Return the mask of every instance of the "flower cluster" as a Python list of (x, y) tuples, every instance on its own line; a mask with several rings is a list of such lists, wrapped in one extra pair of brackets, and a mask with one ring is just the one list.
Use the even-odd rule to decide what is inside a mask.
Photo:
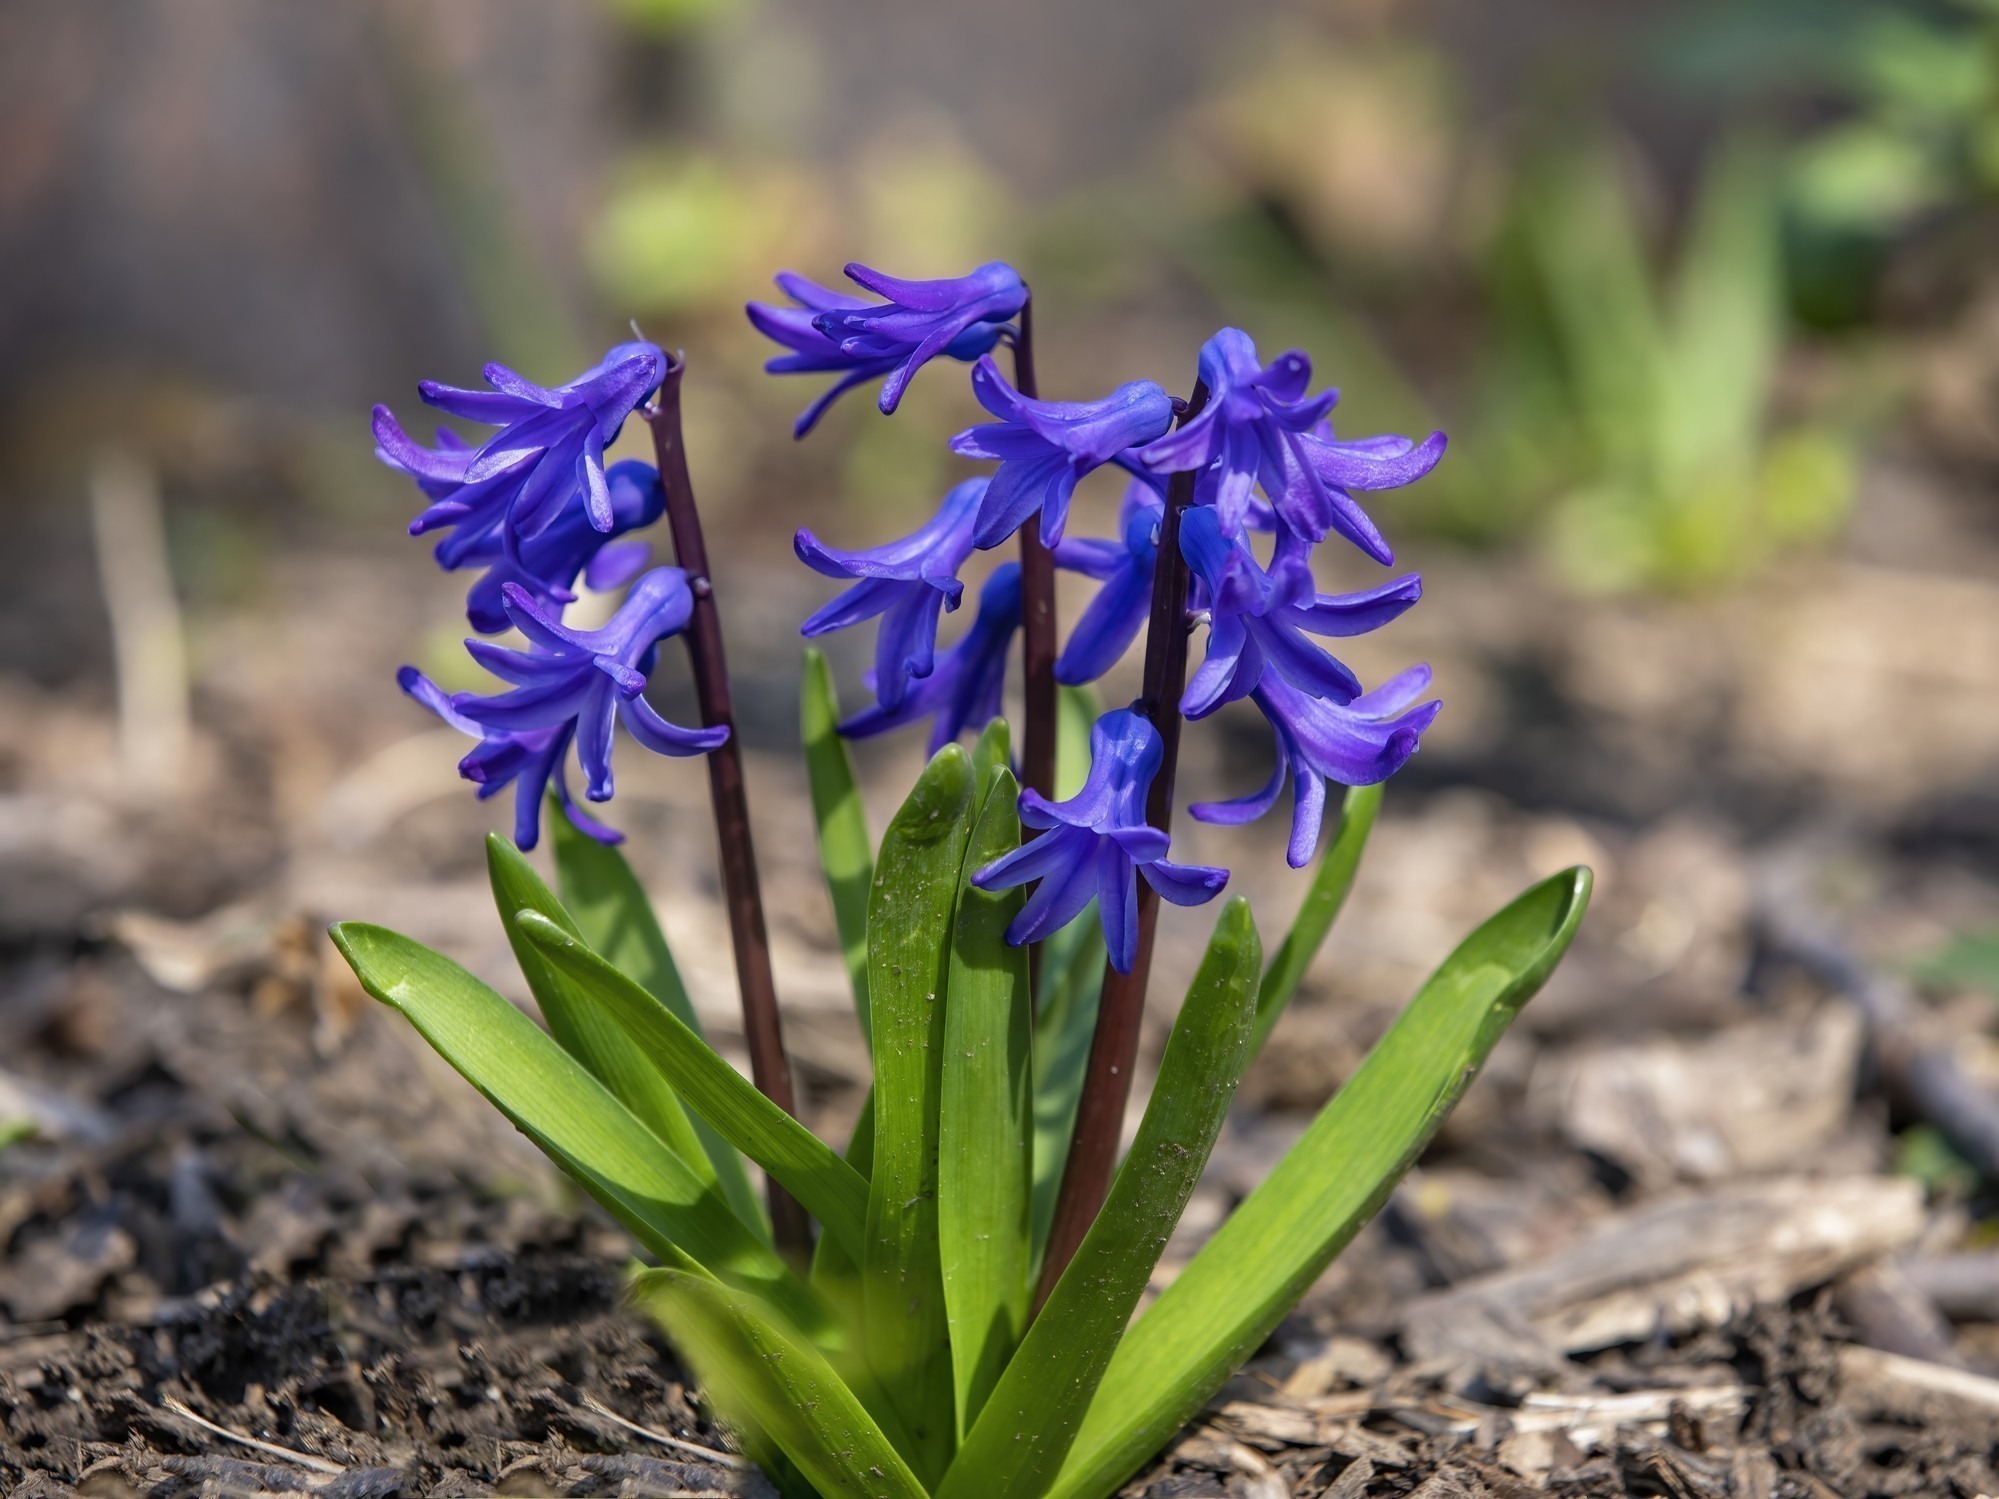
[[(959, 279), (907, 283), (855, 266), (848, 273), (888, 303), (865, 306), (790, 275), (778, 278), (799, 308), (750, 307), (753, 323), (793, 352), (771, 361), (770, 370), (840, 372), (841, 380), (799, 420), (801, 435), (843, 389), (885, 375), (880, 409), (892, 411), (916, 369), (941, 352), (972, 362), (972, 394), (997, 420), (959, 433), (952, 451), (999, 467), (951, 489), (934, 517), (900, 542), (843, 552), (800, 530), (796, 550), (809, 567), (853, 585), (804, 623), (810, 637), (880, 618), (869, 686), (876, 703), (841, 726), (848, 735), (872, 734), (928, 718), (933, 750), (998, 712), (1010, 639), (1022, 619), (1021, 573), (1007, 563), (982, 593), (976, 623), (955, 647), (938, 650), (940, 617), (960, 604), (965, 562), (1032, 526), (1058, 565), (1101, 585), (1056, 658), (1056, 680), (1076, 686), (1100, 679), (1128, 651), (1152, 612), (1172, 475), (1192, 475), (1191, 500), (1176, 520), (1187, 621), (1206, 624), (1206, 650), (1175, 707), (1191, 720), (1246, 699), (1267, 718), (1277, 741), (1277, 773), (1258, 794), (1191, 806), (1197, 820), (1234, 824), (1263, 814), (1291, 778), (1295, 784), (1290, 864), (1307, 863), (1318, 843), (1328, 783), (1371, 784), (1392, 775), (1414, 752), (1440, 705), (1421, 701), (1430, 673), (1418, 666), (1371, 690), (1320, 641), (1371, 632), (1418, 601), (1422, 583), (1413, 573), (1357, 592), (1321, 593), (1314, 578), (1320, 546), (1335, 535), (1379, 565), (1394, 555), (1359, 497), (1414, 482), (1441, 460), (1445, 437), (1341, 439), (1330, 420), (1338, 392), (1311, 392), (1311, 360), (1294, 350), (1266, 364), (1245, 332), (1225, 327), (1200, 350), (1195, 398), (1180, 404), (1153, 381), (1134, 381), (1093, 402), (1036, 400), (1010, 385), (990, 353), (1025, 307), (1027, 287), (1011, 268), (991, 264)], [(1191, 904), (1218, 892), (1227, 873), (1166, 863), (1167, 833), (1146, 823), (1143, 798), (1161, 766), (1161, 735), (1140, 713), (1120, 708), (1097, 723), (1089, 785), (1068, 803), (1022, 792), (1022, 821), (1042, 835), (977, 876), (985, 887), (1040, 881), (1009, 938), (1035, 942), (1096, 900), (1114, 964), (1130, 967), (1134, 892), (1140, 874), (1165, 898)], [(1110, 464), (1132, 473), (1114, 538), (1080, 538), (1068, 534), (1070, 500), (1081, 477)]]
[[(406, 694), (478, 742), (460, 761), (459, 772), (485, 798), (515, 788), (515, 843), (528, 850), (538, 841), (541, 802), (550, 792), (576, 828), (606, 843), (622, 837), (577, 806), (565, 770), (572, 748), (584, 773), (584, 798), (601, 803), (613, 795), (611, 756), (615, 721), (647, 748), (666, 755), (704, 754), (726, 740), (727, 728), (692, 730), (665, 721), (643, 697), (660, 641), (683, 630), (694, 606), (688, 579), (679, 567), (648, 567), (649, 547), (621, 537), (657, 522), (665, 508), (664, 488), (654, 467), (632, 460), (605, 466), (604, 451), (668, 372), (668, 358), (652, 343), (617, 345), (600, 363), (565, 384), (545, 389), (500, 364), (485, 367), (489, 392), (421, 382), (422, 401), (450, 416), (497, 429), (477, 445), (444, 427), (430, 449), (413, 440), (386, 406), (375, 407), (373, 422), (378, 458), (415, 479), (428, 504), (409, 527), (412, 536), (442, 532), (433, 554), (446, 570), (478, 569), (467, 595), (467, 620), (482, 635), (517, 629), (526, 646), (515, 650), (478, 638), (465, 642), (474, 661), (512, 688), (497, 694), (448, 693), (412, 666), (397, 676)], [(563, 624), (579, 579), (597, 591), (631, 585), (610, 622), (593, 631)]]

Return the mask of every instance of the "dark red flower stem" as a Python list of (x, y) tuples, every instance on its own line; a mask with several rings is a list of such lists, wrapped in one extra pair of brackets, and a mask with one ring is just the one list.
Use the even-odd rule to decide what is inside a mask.
[[(655, 402), (644, 411), (653, 439), (677, 561), (686, 574), (695, 600), (686, 633), (703, 726), (728, 726), (728, 741), (706, 756), (727, 908), (753, 1080), (760, 1091), (788, 1113), (797, 1115), (791, 1070), (783, 1045), (768, 939), (750, 826), (741, 748), (735, 722), (722, 633), (684, 446), (679, 396), (685, 360), (672, 354)], [(774, 1236), (780, 1250), (805, 1255), (811, 1248), (809, 1221), (801, 1205), (772, 1180), (767, 1189)]]
[[(1058, 730), (1058, 704), (1055, 665), (1058, 652), (1055, 567), (1051, 549), (1041, 542), (1038, 515), (1020, 527), (1025, 711), (1022, 763), (1025, 785), (1053, 800), (1056, 794)], [(1015, 386), (1023, 396), (1039, 399), (1034, 357), (1031, 292), (1019, 315), (1019, 331), (1013, 342)], [(1042, 946), (1037, 943), (1030, 950), (1030, 995), (1038, 994)]]
[[(1035, 1300), (1036, 1311), (1045, 1302), (1102, 1208), (1114, 1171), (1136, 1058), (1157, 923), (1159, 895), (1142, 877), (1136, 889), (1137, 946), (1131, 972), (1123, 975), (1107, 962), (1084, 1083)], [(1189, 631), (1186, 609), (1190, 574), (1178, 544), (1181, 515), (1192, 503), (1196, 474), (1189, 471), (1172, 475), (1161, 520), (1144, 660), (1142, 695), (1134, 707), (1158, 729), (1163, 745), (1162, 762), (1148, 794), (1147, 822), (1170, 833)], [(1200, 412), (1209, 394), (1204, 384), (1197, 383), (1178, 421), (1182, 426)]]

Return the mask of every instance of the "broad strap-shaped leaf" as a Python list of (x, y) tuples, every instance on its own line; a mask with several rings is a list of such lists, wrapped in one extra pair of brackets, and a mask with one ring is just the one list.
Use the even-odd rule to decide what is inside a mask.
[(1044, 944), (1041, 998), (1034, 1031), (1035, 1139), (1033, 1152), (1032, 1239), (1036, 1270), (1045, 1247), (1076, 1120), (1105, 969), (1105, 944), (1095, 901)]
[(1312, 961), (1325, 940), (1352, 887), (1362, 853), (1380, 808), (1383, 786), (1378, 784), (1347, 789), (1336, 831), (1320, 855), (1319, 863), (1293, 925), (1271, 960), (1259, 992), (1251, 1055), (1259, 1053), (1269, 1034), (1294, 995)]
[[(714, 1165), (669, 1082), (648, 1059), (632, 1047), (621, 1029), (591, 1001), (520, 932), (515, 918), (522, 909), (535, 910), (574, 936), (575, 922), (512, 843), (498, 834), (489, 834), (486, 843), (491, 887), (510, 946), (554, 1039), (612, 1091), (699, 1179), (720, 1184)], [(762, 1232), (761, 1218), (745, 1220)]]
[(1057, 712), (1057, 792), (1054, 800), (1066, 799), (1077, 794), (1086, 782), (1090, 765), (1090, 732), (1103, 711), (1099, 695), (1092, 686), (1063, 686), (1058, 689)]
[(961, 748), (951, 744), (934, 756), (887, 830), (877, 864), (869, 920), (869, 989), (874, 1020), (875, 1140), (862, 1279), (864, 1345), (870, 1366), (901, 1427), (913, 1434), (917, 1450), (906, 1454), (921, 1479), (934, 1482), (948, 1460), (955, 1436), (953, 1390), (937, 1238), (938, 1115), (947, 962), (959, 881), (974, 809), (970, 762)]
[(1099, 1214), (974, 1424), (937, 1493), (939, 1499), (1039, 1499), (1069, 1450), (1090, 1400), (1207, 1161), (1247, 1061), (1262, 953), (1246, 900), (1227, 902), (1167, 1045), (1142, 1124)]
[[(550, 818), (559, 897), (585, 942), (611, 965), (636, 981), (699, 1037), (704, 1033), (650, 900), (617, 847), (602, 843), (575, 828), (565, 815)], [(767, 1226), (764, 1208), (735, 1148), (696, 1114), (691, 1121), (722, 1189), (741, 1219), (754, 1226)]]
[(587, 1069), (513, 1005), (447, 958), (391, 930), (363, 923), (343, 923), (330, 930), (334, 942), (369, 994), (401, 1012), (438, 1053), (668, 1266), (709, 1274), (763, 1297), (812, 1337), (838, 1336), (821, 1301), (786, 1266), (769, 1245), (730, 1211), (713, 1183), (699, 1179)]
[[(860, 1293), (860, 1248), (850, 1251), (829, 1233), (821, 1233), (819, 1242), (812, 1246), (812, 1282), (823, 1290), (830, 1289)], [(850, 1134), (844, 1159), (865, 1182), (874, 1168), (874, 1089), (870, 1088)]]
[(972, 762), (974, 785), (982, 791), (989, 785), (992, 771), (998, 767), (1012, 768), (1011, 731), (1006, 719), (997, 716), (989, 722), (976, 742), (972, 754)]
[(865, 1230), (868, 1193), (866, 1181), (817, 1137), (759, 1091), (658, 1000), (587, 947), (580, 938), (539, 913), (528, 909), (515, 917), (519, 932), (592, 1003), (600, 1007), (623, 1033), (628, 1044), (657, 1068), (687, 1105), (791, 1192), (852, 1255), (860, 1254)]
[(1198, 1410), (1259, 1345), (1357, 1230), (1374, 1215), (1460, 1097), (1522, 1005), (1537, 992), (1569, 946), (1588, 904), (1591, 874), (1579, 866), (1536, 885), (1473, 932), (1429, 979), (1389, 1032), (1268, 1178), (1245, 1200), (1124, 1338), (1085, 1416), (1082, 1430), (1046, 1499), (1104, 1499)]
[(982, 780), (983, 808), (965, 853), (947, 984), (940, 1104), (938, 1220), (945, 1303), (951, 1339), (958, 1434), (968, 1431), (1028, 1322), (1031, 1241), (1032, 1041), (1026, 948), (1007, 945), (1004, 932), (1025, 901), (1019, 888), (989, 893), (969, 885), (971, 874), (1020, 845), (1017, 785), (1002, 753)]
[(868, 919), (873, 863), (865, 813), (845, 741), (839, 736), (837, 690), (824, 653), (810, 646), (805, 650), (801, 706), (801, 727), (821, 860), (864, 1041), (871, 1035), (871, 1018), (868, 985)]
[(763, 1304), (742, 1292), (672, 1268), (643, 1272), (634, 1283), (634, 1298), (657, 1318), (694, 1369), (705, 1392), (760, 1457), (773, 1449), (784, 1455), (824, 1499), (928, 1499), (922, 1485), (853, 1392), (812, 1344), (790, 1334)]

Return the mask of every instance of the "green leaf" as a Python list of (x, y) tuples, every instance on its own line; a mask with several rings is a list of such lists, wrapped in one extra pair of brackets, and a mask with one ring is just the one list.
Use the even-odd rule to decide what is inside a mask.
[(938, 1251), (937, 1194), (938, 1120), (946, 970), (958, 885), (974, 807), (970, 762), (961, 748), (950, 744), (933, 758), (887, 830), (877, 866), (869, 917), (869, 989), (874, 1018), (875, 1145), (862, 1276), (864, 1344), (868, 1360), (899, 1425), (915, 1435), (911, 1464), (926, 1482), (941, 1474), (955, 1437), (953, 1388)]
[(807, 1342), (794, 1337), (754, 1298), (700, 1277), (665, 1268), (640, 1274), (634, 1285), (635, 1299), (656, 1316), (695, 1370), (705, 1393), (759, 1453), (774, 1448), (789, 1459), (824, 1499), (927, 1499), (923, 1486), (830, 1363)]
[(1066, 686), (1058, 688), (1057, 741), (1057, 799), (1066, 799), (1079, 793), (1086, 781), (1090, 763), (1090, 732), (1103, 709), (1094, 688)]
[(1034, 1053), (1033, 1245), (1037, 1264), (1045, 1246), (1076, 1119), (1104, 974), (1105, 944), (1095, 901), (1044, 945), (1042, 1004), (1035, 1020)]
[(438, 1053), (668, 1266), (715, 1276), (764, 1297), (812, 1337), (836, 1333), (817, 1297), (787, 1269), (772, 1248), (734, 1215), (714, 1184), (697, 1178), (610, 1091), (521, 1011), (450, 960), (395, 932), (364, 923), (343, 923), (331, 928), (332, 939), (369, 994), (401, 1012)]
[(549, 962), (571, 980), (587, 1002), (599, 1006), (626, 1037), (627, 1044), (652, 1063), (685, 1102), (794, 1195), (851, 1254), (859, 1255), (864, 1237), (868, 1195), (867, 1182), (824, 1143), (764, 1095), (651, 994), (589, 949), (579, 938), (540, 913), (525, 909), (515, 917), (518, 930)]
[[(718, 1174), (688, 1116), (665, 1076), (631, 1045), (622, 1030), (520, 931), (515, 917), (524, 909), (535, 910), (570, 934), (578, 935), (576, 924), (515, 846), (499, 834), (489, 834), (486, 843), (491, 887), (510, 946), (555, 1040), (594, 1075), (701, 1180), (719, 1184)], [(761, 1231), (762, 1218), (744, 1220)]]
[(873, 863), (865, 813), (845, 743), (836, 730), (839, 717), (836, 688), (823, 652), (809, 647), (805, 652), (801, 709), (802, 735), (822, 863), (864, 1042), (871, 1034), (868, 976), (868, 919)]
[(1361, 856), (1381, 805), (1383, 786), (1349, 787), (1343, 801), (1339, 824), (1330, 843), (1325, 847), (1300, 910), (1263, 977), (1258, 999), (1251, 1055), (1259, 1053), (1270, 1032), (1289, 1003), (1337, 917), (1351, 889)]
[(975, 787), (983, 789), (987, 787), (993, 769), (1003, 766), (1010, 768), (1012, 763), (1010, 726), (1005, 718), (995, 717), (987, 725), (974, 747), (972, 754), (973, 779)]
[(1259, 1345), (1357, 1230), (1371, 1218), (1435, 1132), (1520, 1008), (1540, 987), (1567, 949), (1587, 907), (1590, 872), (1579, 866), (1536, 885), (1473, 932), (1437, 970), (1381, 1042), (1268, 1178), (1246, 1199), (1123, 1339), (1083, 1422), (1083, 1429), (1045, 1499), (1104, 1499), (1196, 1412)]
[(1092, 1227), (1011, 1361), (938, 1491), (938, 1499), (1039, 1499), (1071, 1446), (1088, 1405), (1203, 1169), (1248, 1060), (1262, 952), (1246, 900), (1227, 902), (1172, 1033), (1138, 1134)]
[[(815, 1246), (811, 1270), (811, 1282), (823, 1291), (848, 1299), (858, 1296), (859, 1255), (849, 1253), (829, 1235), (823, 1235)], [(865, 1179), (872, 1171), (874, 1140), (874, 1094), (871, 1087), (865, 1098), (850, 1135), (843, 1159)]]
[[(704, 1034), (652, 905), (621, 852), (577, 830), (565, 817), (550, 817), (559, 896), (585, 942), (610, 964), (639, 983), (697, 1036)], [(697, 1114), (691, 1122), (725, 1195), (740, 1218), (752, 1225), (766, 1225), (764, 1209), (736, 1150)]]
[(971, 874), (1020, 845), (1017, 786), (1002, 754), (979, 784), (986, 789), (982, 812), (966, 849), (948, 976), (940, 1100), (938, 1199), (939, 1244), (954, 1371), (958, 1434), (967, 1431), (1008, 1361), (1028, 1320), (1032, 1118), (1031, 1029), (1026, 948), (1007, 945), (1004, 933), (1025, 902), (1021, 889), (986, 892), (970, 885)]

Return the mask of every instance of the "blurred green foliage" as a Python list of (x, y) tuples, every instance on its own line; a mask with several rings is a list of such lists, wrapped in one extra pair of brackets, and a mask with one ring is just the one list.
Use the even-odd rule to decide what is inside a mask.
[(1962, 0), (1930, 15), (1913, 6), (1873, 6), (1849, 19), (1831, 59), (1830, 80), (1852, 112), (1801, 143), (1791, 169), (1791, 202), (1810, 223), (1829, 228), (1885, 234), (1913, 217), (1962, 197), (1999, 191), (1999, 5), (1992, 0)]
[[(1855, 302), (1853, 243), (1881, 244), (1939, 205), (1999, 187), (1999, 0), (1891, 6), (1872, 0), (1757, 0), (1686, 13), (1676, 40), (1630, 65), (1702, 89), (1710, 136), (1689, 164), (1685, 142), (1635, 138), (1583, 89), (1525, 87), (1499, 127), (1443, 44), (1388, 23), (1357, 29), (1327, 17), (1289, 17), (1216, 57), (1171, 124), (1120, 172), (1061, 197), (1024, 201), (951, 123), (857, 138), (811, 169), (701, 120), (685, 120), (619, 165), (590, 241), (590, 264), (609, 305), (721, 329), (743, 431), (804, 403), (806, 382), (755, 381), (763, 350), (735, 314), (780, 265), (831, 279), (843, 260), (878, 258), (926, 275), (1000, 255), (1021, 257), (1062, 313), (1116, 379), (1125, 347), (1149, 358), (1164, 335), (1119, 321), (1137, 289), (1179, 291), (1197, 326), (1230, 321), (1267, 336), (1281, 326), (1347, 394), (1336, 417), (1344, 430), (1450, 431), (1454, 452), (1430, 485), (1396, 501), (1398, 526), (1460, 544), (1537, 550), (1573, 589), (1683, 591), (1729, 586), (1785, 554), (1829, 543), (1851, 510), (1865, 425), (1827, 402), (1842, 379), (1793, 380), (1803, 352), (1822, 370), (1858, 356), (1815, 340), (1824, 307)], [(948, 461), (928, 452), (963, 413), (952, 395), (921, 390), (895, 438), (842, 409), (830, 422), (816, 467), (851, 505), (896, 506), (948, 477)], [(701, 65), (728, 0), (615, 0), (615, 11), (678, 48), (676, 65), (726, 89), (729, 69)], [(1048, 372), (1099, 378), (1071, 349)], [(1802, 87), (1815, 107), (1785, 110)]]
[(670, 38), (729, 13), (747, 8), (747, 0), (605, 0), (611, 10), (623, 21), (637, 30), (657, 36)]
[(1988, 928), (1959, 933), (1937, 951), (1913, 964), (1913, 974), (1922, 983), (1940, 989), (1977, 989), (1999, 995), (1999, 929)]
[(617, 305), (674, 313), (696, 311), (737, 299), (744, 292), (746, 267), (776, 266), (788, 258), (816, 208), (813, 188), (796, 172), (780, 165), (729, 160), (699, 151), (674, 151), (648, 155), (624, 164), (590, 240), (590, 264), (608, 300)]
[(1783, 187), (1792, 307), (1807, 324), (1820, 327), (1860, 327), (1874, 319), (1881, 273), (1905, 238), (1943, 229), (1999, 202), (1999, 2), (1984, 0), (1725, 0), (1677, 16), (1647, 45), (1655, 73), (1687, 98), (1738, 114), (1788, 115), (1802, 122), (1783, 158)]
[(1897, 1174), (1920, 1182), (1931, 1192), (1953, 1197), (1967, 1197), (1979, 1187), (1980, 1178), (1977, 1168), (1960, 1156), (1940, 1131), (1926, 1124), (1910, 1127), (1897, 1137), (1895, 1169)]
[(1847, 440), (1829, 424), (1778, 425), (1773, 408), (1779, 362), (1786, 338), (1775, 164), (1766, 146), (1745, 137), (1722, 144), (1703, 174), (1672, 274), (1655, 273), (1646, 255), (1625, 175), (1605, 138), (1557, 150), (1524, 174), (1495, 258), (1495, 332), (1478, 441), (1496, 426), (1511, 451), (1503, 472), (1552, 499), (1547, 535), (1562, 574), (1583, 590), (1698, 587), (1736, 580), (1787, 547), (1824, 540), (1844, 519), (1853, 489), (1853, 456)]

